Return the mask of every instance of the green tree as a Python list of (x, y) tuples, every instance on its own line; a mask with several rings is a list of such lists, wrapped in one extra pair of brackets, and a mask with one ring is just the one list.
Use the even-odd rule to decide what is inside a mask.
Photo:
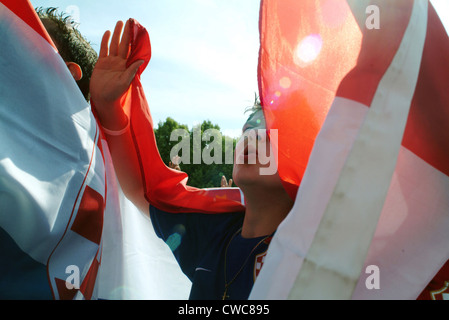
[[(189, 137), (189, 148), (188, 163), (180, 163), (181, 170), (187, 173), (189, 177), (188, 185), (200, 188), (216, 187), (220, 187), (221, 177), (224, 175), (227, 179), (232, 178), (233, 164), (233, 152), (237, 140), (223, 135), (212, 137), (211, 133), (215, 134), (220, 131), (220, 127), (214, 124), (209, 120), (205, 121), (189, 130), (186, 125), (180, 124), (170, 117), (164, 122), (159, 122), (158, 127), (155, 131), (156, 140), (160, 154), (164, 162), (168, 165), (171, 160), (170, 155), (171, 150), (180, 143), (183, 138)], [(173, 132), (178, 129), (182, 129), (177, 132), (180, 133), (185, 132), (185, 135), (177, 135), (179, 140), (170, 141)], [(202, 156), (205, 153), (216, 160), (209, 164), (204, 162)], [(217, 144), (221, 144), (221, 155), (215, 155)], [(215, 138), (220, 138), (222, 141), (215, 141)], [(179, 156), (187, 156), (178, 153)]]
[(188, 131), (187, 125), (180, 124), (173, 119), (168, 117), (165, 122), (158, 122), (158, 128), (154, 129), (157, 144), (160, 155), (162, 159), (167, 165), (171, 161), (170, 156), (170, 151), (179, 141), (170, 141), (170, 138), (173, 131), (177, 129), (183, 129)]

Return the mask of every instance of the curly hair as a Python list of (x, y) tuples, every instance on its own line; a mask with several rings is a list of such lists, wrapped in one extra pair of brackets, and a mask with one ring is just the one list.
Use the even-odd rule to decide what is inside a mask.
[(35, 9), (38, 15), (56, 46), (60, 54), (64, 61), (77, 63), (81, 67), (83, 75), (82, 79), (77, 82), (79, 88), (87, 101), (89, 101), (90, 97), (89, 87), (91, 75), (98, 58), (96, 51), (92, 48), (90, 44), (81, 34), (77, 29), (77, 26), (74, 22), (71, 17), (63, 13), (58, 13), (56, 7), (44, 8), (40, 7)]

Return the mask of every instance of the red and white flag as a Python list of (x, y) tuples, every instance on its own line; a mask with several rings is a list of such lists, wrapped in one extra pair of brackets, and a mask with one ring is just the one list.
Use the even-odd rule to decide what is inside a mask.
[[(106, 142), (91, 110), (31, 5), (28, 0), (0, 0), (0, 7), (0, 110), (0, 299), (99, 299), (184, 298), (188, 296), (189, 281), (179, 275), (180, 271), (169, 251), (155, 235), (150, 222), (121, 196)], [(172, 270), (171, 276), (160, 273), (161, 269)]]
[[(2, 144), (0, 160), (1, 181), (0, 186), (2, 192), (0, 223), (3, 247), (1, 263), (2, 273), (2, 296), (7, 297), (71, 299), (77, 296), (89, 299), (95, 297), (94, 289), (103, 251), (102, 236), (105, 207), (115, 199), (107, 196), (106, 166), (100, 132), (86, 102), (32, 8), (26, 1), (2, 1), (0, 8), (2, 37), (1, 42), (2, 50), (0, 56), (2, 68), (1, 77), (0, 113)], [(72, 274), (74, 290), (67, 288), (66, 281)]]
[(448, 292), (449, 226), (449, 93), (449, 39), (432, 5), (426, 1), (358, 1), (330, 0), (320, 1), (262, 0), (260, 28), (261, 44), (259, 67), (260, 92), (268, 125), (279, 130), (279, 172), (283, 180), (299, 186), (294, 207), (273, 238), (265, 262), (249, 298), (257, 299), (440, 299)]

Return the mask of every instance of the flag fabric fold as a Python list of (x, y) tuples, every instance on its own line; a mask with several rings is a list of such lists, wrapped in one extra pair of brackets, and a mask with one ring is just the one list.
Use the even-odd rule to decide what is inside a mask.
[[(1, 266), (2, 270), (1, 293), (6, 298), (13, 298), (64, 299), (81, 298), (90, 299), (96, 297), (95, 282), (102, 257), (102, 236), (105, 208), (111, 210), (116, 199), (107, 196), (104, 151), (99, 129), (86, 102), (28, 1), (1, 1), (0, 6), (2, 38), (0, 111), (2, 146), (0, 153), (1, 199), (0, 225), (2, 232)], [(66, 283), (71, 274), (75, 277), (72, 282), (78, 286), (73, 290), (69, 290)], [(15, 285), (22, 276), (29, 280), (21, 286)]]
[[(0, 299), (184, 299), (188, 297), (190, 283), (182, 274), (171, 253), (156, 236), (150, 222), (120, 193), (107, 143), (89, 106), (29, 1), (25, 0), (0, 0), (0, 7), (0, 67), (0, 133), (2, 144), (0, 155)], [(169, 276), (161, 271), (171, 270)]]
[[(294, 0), (283, 1), (262, 1), (260, 15), (259, 90), (260, 97), (268, 129), (278, 129), (278, 144), (271, 145), (278, 156), (278, 171), (288, 193), (294, 198), (301, 182), (314, 141), (323, 123), (335, 95), (335, 91), (342, 79), (355, 65), (360, 44), (361, 34), (355, 26), (356, 22), (348, 18), (351, 14), (349, 6), (343, 1), (325, 1), (324, 6), (317, 1), (305, 1), (300, 4)], [(298, 15), (305, 18), (298, 21)]]
[(148, 202), (162, 210), (170, 212), (192, 212), (211, 213), (236, 212), (244, 210), (244, 202), (239, 188), (220, 188), (202, 189), (188, 186), (188, 176), (183, 172), (171, 169), (163, 162), (158, 151), (153, 128), (153, 123), (148, 103), (140, 81), (140, 75), (148, 64), (151, 57), (151, 45), (147, 30), (136, 21), (131, 18), (131, 52), (128, 61), (128, 66), (138, 60), (146, 61), (138, 70), (130, 89), (123, 99), (123, 109), (130, 119), (130, 125), (135, 149), (137, 154), (146, 198)]
[[(441, 298), (447, 290), (447, 263), (449, 256), (447, 229), (449, 225), (449, 173), (447, 169), (449, 140), (446, 128), (449, 124), (449, 96), (445, 88), (449, 82), (449, 42), (448, 37), (432, 5), (424, 1), (319, 1), (287, 3), (263, 0), (261, 12), (261, 56), (259, 66), (259, 76), (266, 115), (282, 120), (282, 108), (299, 115), (304, 107), (326, 119), (318, 127), (310, 157), (304, 157), (300, 167), (305, 169), (292, 211), (279, 227), (271, 243), (263, 268), (249, 298), (256, 299), (423, 299)], [(273, 91), (265, 82), (274, 86), (281, 83), (282, 71), (287, 65), (294, 83), (306, 77), (317, 87), (327, 83), (326, 63), (330, 58), (324, 52), (326, 41), (311, 40), (305, 55), (301, 54), (303, 38), (294, 36), (294, 32), (306, 25), (313, 29), (317, 23), (333, 39), (349, 45), (354, 41), (356, 56), (343, 56), (342, 65), (354, 63), (333, 89), (332, 106), (311, 102), (315, 93), (304, 85), (284, 92), (285, 100), (278, 103), (272, 99)], [(367, 27), (367, 6), (373, 6), (380, 11), (380, 29)], [(310, 79), (308, 65), (289, 63), (299, 55), (315, 65), (314, 79)], [(284, 43), (290, 40), (298, 43), (298, 51), (291, 51)], [(292, 138), (288, 143), (292, 149), (301, 149), (301, 144)], [(280, 173), (294, 177), (286, 170), (281, 172), (283, 164), (279, 159)], [(314, 39), (325, 39), (322, 35), (312, 31)], [(369, 284), (376, 275), (378, 288)], [(270, 64), (264, 62), (280, 51)], [(278, 42), (267, 41), (276, 35)], [(351, 32), (342, 32), (346, 24)], [(309, 6), (316, 6), (312, 14)], [(373, 276), (370, 270), (379, 270)], [(291, 21), (287, 29), (285, 21)], [(303, 128), (297, 128), (300, 135)]]

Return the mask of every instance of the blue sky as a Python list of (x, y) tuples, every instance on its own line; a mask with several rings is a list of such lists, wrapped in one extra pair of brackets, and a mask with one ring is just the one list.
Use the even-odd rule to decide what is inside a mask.
[(152, 45), (152, 58), (141, 78), (155, 124), (170, 116), (177, 121), (190, 127), (205, 120), (211, 120), (213, 124), (218, 124), (224, 133), (234, 136), (238, 136), (247, 117), (244, 113), (245, 108), (253, 103), (254, 95), (257, 90), (257, 65), (259, 45), (258, 23), (259, 13), (259, 0), (147, 0), (109, 1), (31, 0), (32, 6), (56, 7), (73, 15), (79, 22), (79, 29), (98, 52), (102, 35), (108, 29), (113, 31), (116, 21), (134, 18), (148, 29)]
[[(257, 91), (257, 68), (259, 44), (258, 20), (259, 16), (259, 0), (129, 0), (125, 1), (111, 0), (106, 1), (68, 0), (30, 0), (33, 6), (54, 7), (71, 14), (79, 23), (79, 29), (98, 52), (102, 35), (108, 29), (113, 30), (117, 20), (136, 19), (149, 31), (152, 45), (152, 58), (141, 78), (155, 124), (170, 117), (190, 127), (205, 120), (211, 120), (213, 124), (218, 124), (225, 135), (238, 136), (247, 117), (244, 113), (245, 108), (253, 103), (254, 95)], [(449, 0), (432, 0), (448, 30), (449, 18), (441, 13), (449, 14)]]

